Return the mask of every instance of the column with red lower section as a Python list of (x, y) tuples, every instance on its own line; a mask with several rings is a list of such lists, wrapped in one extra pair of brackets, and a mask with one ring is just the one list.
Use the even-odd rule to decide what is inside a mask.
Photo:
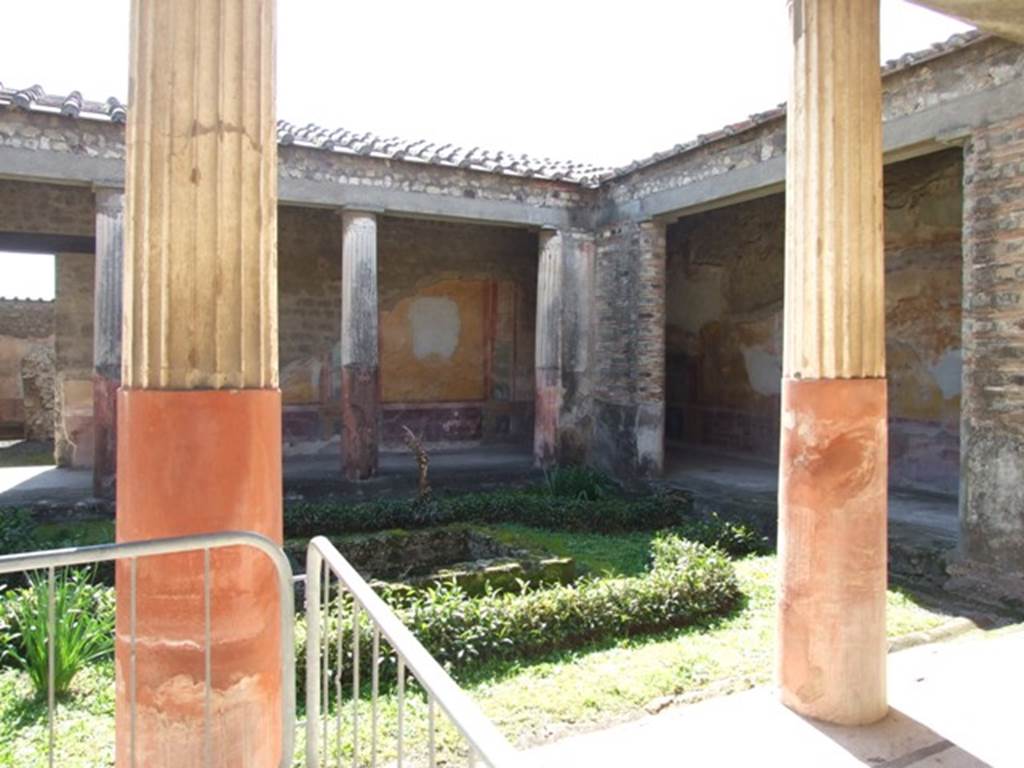
[[(207, 643), (203, 553), (140, 559), (136, 576), (135, 751), (138, 765), (189, 765), (192, 758), (210, 753), (214, 766), (276, 766), (280, 744), (280, 693), (278, 589), (274, 568), (263, 554), (238, 547), (211, 552), (209, 565), (210, 729), (207, 733), (205, 659)], [(252, 531), (281, 542), (281, 404), (279, 391), (254, 389), (177, 391), (124, 389), (119, 393), (119, 467), (117, 540), (128, 541), (232, 530)], [(118, 566), (118, 660), (117, 703), (119, 765), (127, 765), (131, 749), (130, 713), (129, 565)]]
[(830, 722), (851, 725), (868, 724), (886, 715), (887, 407), (885, 365), (881, 99), (878, 0), (790, 0), (794, 46), (792, 90), (788, 104), (786, 266), (779, 500), (780, 571), (777, 675), (783, 702), (799, 713)]
[(556, 230), (545, 229), (539, 233), (539, 247), (535, 334), (535, 387), (534, 462), (538, 467), (549, 467), (557, 463), (559, 422), (562, 403), (562, 296), (563, 234)]
[[(131, 87), (127, 131), (122, 390), (118, 394), (118, 457), (117, 540), (128, 541), (234, 530), (251, 531), (281, 542), (281, 401), (278, 387), (276, 246), (277, 178), (274, 76), (275, 3), (271, 0), (133, 0), (131, 8)], [(121, 766), (268, 766), (277, 764), (282, 741), (279, 600), (273, 566), (259, 553), (242, 548), (140, 559), (133, 580), (131, 563), (119, 563), (117, 574), (117, 763)]]
[(98, 188), (95, 193), (96, 209), (96, 239), (94, 297), (94, 358), (93, 387), (94, 449), (93, 484), (94, 494), (98, 497), (112, 495), (116, 472), (116, 398), (121, 376), (122, 297), (124, 203), (123, 191), (114, 188)]
[(341, 372), (343, 471), (348, 480), (363, 480), (376, 475), (378, 466), (379, 420), (379, 387), (377, 248), (377, 212), (347, 209), (343, 214)]

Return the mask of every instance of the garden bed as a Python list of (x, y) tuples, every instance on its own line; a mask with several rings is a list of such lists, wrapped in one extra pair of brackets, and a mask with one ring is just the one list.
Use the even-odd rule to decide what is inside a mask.
[[(695, 513), (685, 494), (624, 497), (605, 486), (556, 488), (548, 487), (433, 497), (422, 500), (289, 505), (285, 512), (286, 545), (296, 564), (303, 564), (307, 537), (326, 534), (368, 578), (392, 580), (378, 590), (434, 656), (443, 662), (513, 740), (528, 744), (572, 723), (593, 723), (643, 705), (650, 698), (715, 685), (741, 674), (743, 685), (766, 679), (770, 667), (773, 600), (769, 576), (775, 559), (734, 559), (768, 550), (768, 542), (750, 527)], [(57, 725), (74, 723), (75, 734), (96, 730), (95, 744), (83, 750), (91, 737), (83, 736), (73, 745), (75, 754), (107, 755), (113, 708), (111, 665), (108, 658), (87, 664), (62, 703)], [(46, 716), (32, 700), (26, 672), (0, 667), (0, 744), (15, 744), (18, 757), (38, 755)], [(30, 517), (14, 515), (1, 544), (28, 549), (71, 543), (92, 543), (110, 529), (95, 526), (36, 526)], [(546, 562), (572, 563), (572, 572), (504, 591), (494, 579), (486, 578), (478, 590), (447, 571), (454, 562), (461, 571)], [(392, 661), (385, 651), (381, 668), (382, 712), (393, 710)], [(910, 604), (900, 629), (920, 629), (937, 622), (934, 616)], [(300, 618), (296, 634), (300, 668), (304, 651), (304, 623)], [(341, 631), (351, 633), (351, 623), (342, 612)], [(327, 617), (326, 626), (334, 632), (340, 621)], [(415, 692), (409, 691), (410, 712), (417, 706)], [(448, 734), (442, 730), (438, 736), (447, 751)], [(63, 765), (89, 765), (70, 757)], [(351, 671), (351, 657), (341, 667)]]
[[(573, 558), (547, 555), (522, 546), (514, 546), (467, 525), (453, 525), (413, 531), (395, 530), (371, 534), (331, 538), (332, 542), (351, 565), (369, 582), (399, 582), (409, 586), (422, 588), (453, 583), (469, 595), (478, 595), (488, 591), (518, 591), (525, 585), (570, 584), (577, 576)], [(285, 543), (285, 549), (297, 574), (304, 571), (306, 539), (291, 539)]]

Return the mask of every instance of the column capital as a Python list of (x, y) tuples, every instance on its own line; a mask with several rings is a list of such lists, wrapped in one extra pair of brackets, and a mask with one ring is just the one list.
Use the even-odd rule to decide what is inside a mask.
[(109, 215), (116, 215), (124, 212), (124, 196), (125, 192), (123, 187), (115, 186), (93, 185), (93, 190), (96, 209), (97, 213), (103, 212)]

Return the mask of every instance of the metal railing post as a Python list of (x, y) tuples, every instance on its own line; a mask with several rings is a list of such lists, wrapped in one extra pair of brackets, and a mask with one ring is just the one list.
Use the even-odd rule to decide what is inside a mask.
[(310, 547), (307, 551), (306, 566), (306, 615), (307, 619), (305, 687), (306, 703), (306, 765), (315, 767), (320, 765), (317, 728), (320, 715), (320, 682), (318, 678), (320, 667), (321, 627), (320, 596), (321, 573), (323, 559), (318, 549)]
[[(290, 768), (293, 760), (295, 732), (294, 597), (291, 566), (282, 549), (267, 538), (251, 532), (220, 532), (216, 533), (22, 553), (0, 556), (0, 574), (47, 569), (48, 665), (48, 764), (53, 766), (56, 746), (54, 716), (55, 702), (56, 633), (55, 569), (128, 559), (130, 564), (129, 637), (129, 759), (132, 766), (136, 764), (137, 737), (136, 730), (137, 685), (136, 650), (137, 615), (137, 560), (143, 557), (204, 551), (204, 617), (207, 648), (204, 675), (208, 693), (203, 727), (208, 735), (210, 728), (209, 686), (211, 678), (209, 654), (209, 566), (210, 550), (236, 546), (256, 549), (264, 554), (275, 567), (279, 593), (281, 700), (281, 743), (280, 768)], [(210, 745), (207, 737), (207, 754)]]
[[(359, 766), (360, 617), (365, 614), (370, 623), (371, 657), (370, 743), (369, 748), (371, 765), (376, 766), (379, 755), (379, 690), (380, 640), (385, 639), (394, 653), (397, 665), (397, 767), (401, 768), (408, 755), (404, 742), (406, 727), (406, 673), (416, 679), (425, 693), (427, 708), (428, 765), (436, 765), (436, 712), (440, 708), (468, 744), (470, 764), (478, 759), (491, 768), (512, 768), (519, 765), (518, 753), (384, 602), (325, 537), (314, 537), (307, 547), (307, 635), (306, 684), (307, 721), (306, 767), (318, 768), (320, 764), (320, 737), (318, 723), (329, 701), (320, 699), (323, 669), (320, 646), (325, 640), (321, 623), (321, 576), (328, 585), (333, 574), (340, 590), (337, 626), (340, 664), (342, 623), (340, 595), (344, 589), (352, 598), (352, 766)], [(339, 733), (338, 745), (340, 765), (341, 746)], [(337, 702), (340, 717), (341, 695)]]

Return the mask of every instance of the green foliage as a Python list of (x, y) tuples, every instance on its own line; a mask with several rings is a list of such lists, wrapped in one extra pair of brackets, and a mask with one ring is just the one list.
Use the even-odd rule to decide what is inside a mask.
[[(732, 564), (721, 551), (666, 535), (651, 569), (641, 576), (585, 579), (575, 584), (543, 588), (526, 587), (517, 593), (486, 592), (482, 597), (471, 597), (455, 584), (446, 584), (418, 592), (397, 587), (384, 589), (382, 596), (431, 654), (443, 664), (463, 671), (486, 662), (530, 659), (556, 651), (573, 649), (608, 638), (621, 638), (694, 624), (728, 611), (739, 603), (739, 587)], [(342, 597), (342, 647), (346, 650), (342, 669), (352, 670), (350, 606), (347, 595)], [(298, 679), (302, 684), (305, 654), (305, 627), (300, 624), (296, 643)], [(368, 650), (371, 639), (368, 622), (364, 622), (361, 633), (363, 680), (368, 680)], [(334, 615), (325, 624), (335, 653), (338, 621)], [(395, 660), (386, 654), (382, 658), (382, 678), (389, 678)]]
[(632, 531), (613, 535), (596, 533), (553, 531), (506, 523), (507, 524), (481, 526), (480, 531), (509, 546), (548, 554), (559, 557), (570, 557), (574, 559), (580, 575), (629, 576), (641, 574), (647, 570), (650, 560), (650, 542), (655, 533), (648, 531)]
[(653, 495), (633, 499), (610, 497), (594, 500), (567, 498), (526, 490), (507, 490), (434, 497), (421, 500), (393, 500), (348, 504), (329, 502), (292, 504), (285, 511), (284, 520), (286, 537), (347, 534), (398, 528), (409, 529), (454, 523), (514, 523), (543, 529), (603, 533), (659, 529), (683, 524), (691, 514), (691, 501), (682, 494)]
[(36, 541), (35, 530), (36, 526), (30, 511), (26, 509), (14, 508), (10, 509), (0, 509), (0, 555), (28, 551), (35, 548)]
[(739, 591), (732, 565), (722, 553), (693, 542), (679, 542), (671, 558), (658, 559), (650, 572), (638, 577), (587, 579), (573, 585), (524, 591), (520, 594), (491, 594), (472, 601), (456, 588), (439, 586), (403, 612), (403, 620), (431, 652), (444, 663), (453, 664), (500, 659), (528, 659), (554, 651), (574, 648), (609, 637), (625, 637), (694, 623), (735, 606)]
[[(84, 667), (113, 653), (114, 590), (93, 583), (91, 572), (81, 569), (65, 569), (57, 573), (54, 585), (55, 616), (54, 635), (54, 688), (56, 696), (66, 694), (76, 674)], [(45, 574), (38, 573), (28, 576), (29, 586), (7, 592), (0, 600), (0, 614), (4, 636), (0, 654), (5, 662), (21, 668), (27, 673), (37, 694), (45, 695), (48, 683), (49, 580)]]
[(748, 523), (723, 519), (716, 514), (700, 516), (693, 513), (691, 500), (682, 493), (655, 494), (636, 498), (608, 497), (593, 501), (580, 498), (568, 498), (521, 490), (465, 494), (419, 500), (394, 500), (348, 504), (329, 502), (294, 504), (285, 510), (284, 521), (286, 537), (330, 536), (394, 529), (411, 529), (456, 523), (509, 524), (533, 529), (591, 534), (614, 534), (671, 529), (684, 538), (717, 547), (734, 556), (772, 552), (771, 542)]
[(716, 547), (734, 556), (745, 556), (755, 554), (767, 554), (773, 551), (773, 546), (767, 537), (761, 534), (751, 525), (745, 522), (722, 519), (716, 512), (706, 516), (689, 518), (679, 525), (673, 527), (671, 531), (683, 539), (697, 541), (707, 545)]
[(615, 484), (609, 477), (589, 467), (581, 465), (571, 465), (552, 469), (545, 472), (545, 481), (544, 488), (548, 495), (560, 498), (565, 498), (594, 501), (606, 498), (614, 492)]

